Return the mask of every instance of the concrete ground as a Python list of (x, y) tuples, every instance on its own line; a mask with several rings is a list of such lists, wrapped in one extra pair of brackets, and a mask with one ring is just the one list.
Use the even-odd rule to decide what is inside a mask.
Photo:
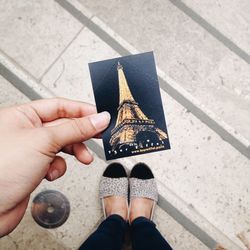
[[(196, 1), (174, 1), (170, 0), (144, 1), (97, 1), (79, 0), (19, 1), (12, 0), (0, 2), (0, 86), (1, 92), (0, 99), (1, 107), (24, 102), (41, 97), (60, 96), (94, 103), (87, 63), (122, 55), (153, 50), (155, 54), (161, 85), (161, 91), (169, 132), (172, 150), (120, 160), (129, 170), (137, 161), (144, 161), (152, 167), (158, 182), (160, 197), (155, 219), (159, 229), (175, 249), (214, 249), (219, 245), (227, 249), (248, 249), (250, 242), (249, 234), (250, 226), (250, 160), (250, 69), (249, 64), (250, 36), (249, 1), (243, 0), (240, 4), (236, 1), (205, 1), (203, 5)], [(68, 171), (65, 176), (53, 183), (43, 182), (33, 195), (45, 189), (55, 189), (61, 191), (69, 198), (72, 208), (68, 221), (58, 229), (50, 230), (43, 229), (34, 222), (28, 209), (24, 219), (14, 232), (0, 240), (0, 249), (76, 249), (101, 220), (102, 215), (97, 194), (99, 178), (107, 164), (103, 157), (101, 141), (92, 140), (88, 145), (95, 155), (95, 161), (88, 167), (83, 166), (67, 155)]]

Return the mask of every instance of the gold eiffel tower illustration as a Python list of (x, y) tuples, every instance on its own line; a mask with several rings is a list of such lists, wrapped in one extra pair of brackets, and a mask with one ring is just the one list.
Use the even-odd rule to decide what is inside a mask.
[(122, 152), (122, 150), (128, 150), (125, 148), (131, 147), (135, 149), (146, 147), (155, 146), (160, 144), (164, 144), (163, 140), (168, 138), (167, 134), (163, 131), (155, 126), (155, 121), (149, 118), (144, 114), (139, 105), (135, 100), (130, 90), (123, 70), (123, 66), (118, 62), (117, 69), (118, 73), (119, 85), (119, 100), (118, 113), (116, 123), (114, 127), (111, 132), (111, 137), (109, 142), (112, 147), (112, 151), (118, 152)]

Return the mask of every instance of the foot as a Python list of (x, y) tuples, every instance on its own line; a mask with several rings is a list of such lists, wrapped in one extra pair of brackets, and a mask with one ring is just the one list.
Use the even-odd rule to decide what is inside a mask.
[(106, 213), (107, 217), (111, 215), (112, 215), (116, 214), (121, 216), (124, 220), (128, 220), (128, 213), (127, 200), (125, 197), (119, 196), (110, 196), (105, 198), (104, 197), (104, 201)]
[(149, 219), (150, 219), (152, 210), (153, 209), (154, 201), (150, 199), (144, 198), (133, 198), (133, 199), (130, 204), (130, 219), (129, 217), (130, 222), (131, 222), (137, 218), (143, 216), (141, 217), (145, 217)]
[(119, 163), (111, 163), (106, 169), (103, 174), (100, 185), (100, 198), (103, 199), (105, 212), (106, 217), (116, 214), (121, 216), (124, 220), (128, 220), (128, 179), (126, 171), (123, 166)]
[(131, 222), (139, 217), (145, 217), (151, 220), (152, 212), (155, 201), (157, 202), (158, 198), (158, 194), (156, 185), (153, 173), (147, 165), (143, 163), (137, 163), (133, 168), (130, 174), (130, 210), (129, 221)]

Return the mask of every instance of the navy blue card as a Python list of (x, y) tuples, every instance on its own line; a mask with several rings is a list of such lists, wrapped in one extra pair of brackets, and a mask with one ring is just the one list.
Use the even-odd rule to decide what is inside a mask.
[(148, 52), (140, 54), (127, 56), (96, 62), (90, 63), (89, 66), (94, 93), (97, 108), (98, 112), (107, 111), (111, 114), (111, 121), (109, 127), (103, 133), (103, 141), (106, 158), (108, 160), (124, 157), (170, 149), (169, 139), (160, 93), (159, 85), (154, 58), (153, 52)]

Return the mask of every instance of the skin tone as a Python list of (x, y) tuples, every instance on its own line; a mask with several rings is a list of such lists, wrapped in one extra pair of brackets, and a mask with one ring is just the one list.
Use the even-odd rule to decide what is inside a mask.
[(129, 219), (128, 216), (127, 200), (125, 197), (117, 196), (112, 196), (105, 198), (105, 207), (107, 216), (114, 215), (112, 214), (117, 214), (121, 216), (124, 220), (128, 220), (131, 222), (137, 218), (142, 216), (148, 218), (149, 220), (151, 213), (154, 202), (152, 200), (145, 198), (134, 198), (130, 203), (130, 210)]
[(147, 218), (150, 219), (151, 213), (153, 207), (154, 201), (150, 199), (144, 198), (135, 198), (131, 201), (130, 208), (130, 220), (131, 222), (137, 218), (142, 216)]
[[(0, 109), (0, 150), (1, 154), (0, 167), (0, 237), (9, 234), (20, 222), (26, 210), (29, 200), (30, 195), (45, 177), (48, 181), (53, 181), (65, 174), (67, 168), (65, 160), (56, 154), (63, 152), (73, 155), (76, 159), (84, 164), (89, 164), (93, 161), (93, 157), (82, 142), (94, 137), (99, 137), (100, 133), (107, 127), (110, 121), (110, 116), (108, 112), (104, 112), (97, 114), (95, 106), (85, 103), (59, 98), (34, 101), (26, 104)], [(127, 220), (127, 206), (126, 199), (122, 197), (113, 196), (105, 199), (107, 215), (118, 214)], [(150, 217), (153, 201), (141, 198), (132, 200), (130, 217), (131, 221), (140, 216)]]
[(73, 155), (81, 162), (85, 164), (89, 164), (93, 161), (93, 157), (89, 152), (87, 148), (82, 142), (98, 135), (108, 126), (110, 119), (109, 113), (105, 112), (97, 114), (95, 106), (79, 102), (58, 98), (54, 99), (40, 100), (17, 106), (0, 109), (0, 133), (1, 137), (0, 144), (1, 159), (0, 164), (0, 236), (3, 236), (11, 232), (18, 224), (21, 220), (26, 210), (30, 194), (40, 183), (45, 178), (50, 181), (52, 181), (62, 176), (66, 170), (66, 162), (62, 157), (57, 155), (60, 151)]

